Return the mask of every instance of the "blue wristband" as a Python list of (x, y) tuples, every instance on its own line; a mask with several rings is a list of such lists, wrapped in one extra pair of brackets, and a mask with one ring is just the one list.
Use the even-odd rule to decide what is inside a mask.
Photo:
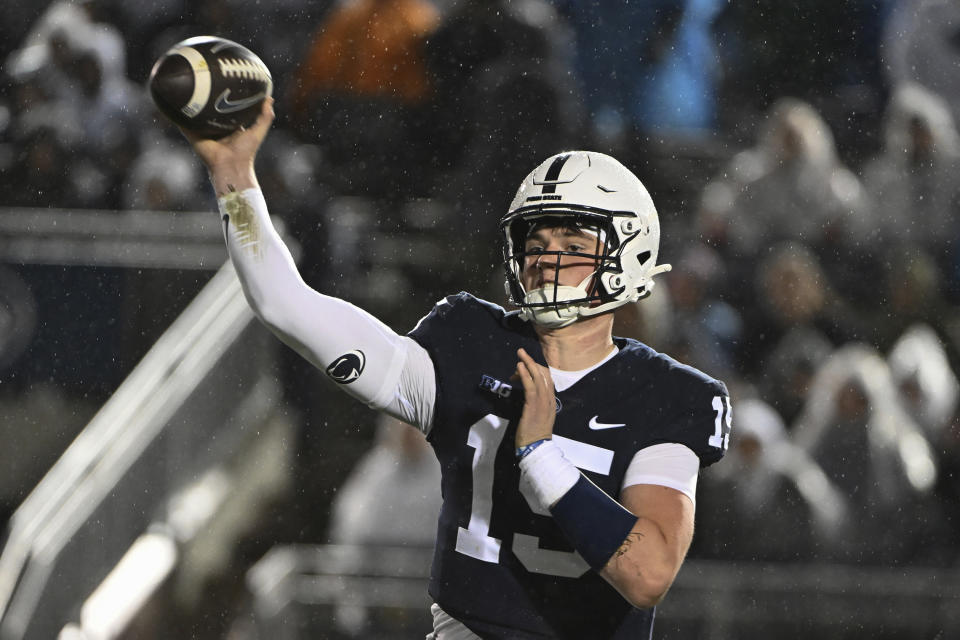
[(577, 551), (595, 571), (600, 571), (623, 543), (637, 521), (637, 517), (630, 512), (581, 474), (580, 478), (572, 488), (564, 494), (550, 510), (553, 519)]
[(545, 438), (529, 443), (522, 447), (516, 448), (516, 457), (518, 461), (521, 460), (528, 455), (543, 443), (550, 441), (550, 438)]

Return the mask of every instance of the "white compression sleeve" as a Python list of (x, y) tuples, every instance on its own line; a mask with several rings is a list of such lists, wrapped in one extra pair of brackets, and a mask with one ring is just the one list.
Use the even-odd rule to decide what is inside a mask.
[(435, 382), (433, 365), (427, 352), (413, 340), (399, 335), (368, 313), (340, 299), (320, 294), (304, 282), (289, 251), (272, 224), (262, 192), (257, 188), (225, 195), (218, 200), (229, 254), (251, 308), (266, 326), (283, 341), (320, 369), (325, 370), (343, 356), (354, 353), (355, 370), (351, 380), (340, 385), (344, 390), (373, 408), (383, 410), (425, 431), (429, 430), (435, 396)]
[(695, 503), (695, 497), (699, 468), (699, 459), (693, 451), (684, 445), (677, 443), (662, 443), (642, 449), (635, 454), (625, 474), (622, 489), (635, 484), (651, 484), (669, 487), (684, 493)]

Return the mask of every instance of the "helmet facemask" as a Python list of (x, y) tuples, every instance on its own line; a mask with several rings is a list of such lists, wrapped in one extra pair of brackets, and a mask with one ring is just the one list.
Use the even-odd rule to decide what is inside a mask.
[[(521, 307), (524, 317), (550, 327), (564, 326), (576, 320), (579, 315), (576, 308), (581, 305), (592, 306), (602, 301), (597, 275), (611, 262), (605, 240), (608, 235), (605, 221), (598, 217), (594, 219), (572, 215), (544, 215), (537, 211), (528, 216), (520, 215), (504, 222), (509, 239), (504, 258), (511, 298)], [(548, 230), (559, 229), (574, 231), (593, 238), (594, 245), (590, 251), (545, 250), (539, 247), (527, 249), (528, 240), (533, 233), (542, 229)], [(560, 285), (561, 270), (571, 266), (571, 260), (586, 258), (594, 263), (594, 270), (575, 286)], [(523, 275), (528, 261), (536, 260), (538, 264), (548, 258), (551, 263), (539, 268), (553, 271), (548, 277), (544, 287), (527, 291), (523, 283)]]
[[(670, 269), (670, 265), (656, 265), (659, 236), (659, 226), (655, 210), (640, 181), (613, 159), (596, 153), (572, 152), (549, 159), (528, 176), (500, 226), (504, 238), (503, 253), (507, 292), (513, 304), (520, 308), (521, 317), (548, 328), (558, 328), (571, 324), (580, 318), (601, 314), (649, 295), (653, 286), (652, 276)], [(559, 227), (586, 233), (598, 240), (592, 252), (527, 250), (527, 238), (538, 229)], [(543, 288), (527, 291), (523, 283), (524, 265), (532, 256), (551, 256), (552, 264), (543, 268), (555, 270)], [(570, 266), (570, 260), (588, 258), (594, 261), (594, 270), (577, 285), (558, 285), (563, 268)], [(637, 204), (635, 211), (593, 206), (594, 201), (601, 203)], [(554, 170), (551, 184), (551, 168), (559, 166), (573, 169), (573, 177), (564, 178), (564, 170)]]

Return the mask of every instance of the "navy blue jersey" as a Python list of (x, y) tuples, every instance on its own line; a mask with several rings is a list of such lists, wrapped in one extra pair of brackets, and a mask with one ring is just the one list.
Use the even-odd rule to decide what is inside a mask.
[[(533, 326), (499, 307), (463, 293), (442, 300), (409, 334), (430, 353), (436, 372), (437, 393), (432, 430), (427, 435), (441, 464), (443, 499), (429, 593), (446, 612), (484, 638), (649, 638), (655, 611), (635, 609), (577, 554), (550, 517), (520, 485), (520, 473), (515, 457), (515, 431), (523, 406), (522, 387), (509, 381), (517, 365), (517, 349), (523, 347), (537, 362), (546, 363)], [(729, 429), (729, 400), (725, 385), (634, 340), (615, 338), (619, 353), (566, 390), (558, 393), (554, 440), (589, 479), (616, 499), (628, 466), (638, 450), (659, 443), (682, 443), (695, 452), (704, 467), (722, 458)]]

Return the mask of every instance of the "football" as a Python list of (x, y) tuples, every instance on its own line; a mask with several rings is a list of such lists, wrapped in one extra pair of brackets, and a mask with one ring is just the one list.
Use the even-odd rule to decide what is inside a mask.
[(148, 86), (151, 97), (160, 112), (176, 124), (204, 138), (221, 138), (242, 127), (250, 126), (260, 113), (262, 101), (272, 94), (273, 84), (269, 70), (259, 57), (247, 48), (235, 42), (215, 36), (197, 36), (178, 43), (165, 52), (154, 64), (149, 77)]

